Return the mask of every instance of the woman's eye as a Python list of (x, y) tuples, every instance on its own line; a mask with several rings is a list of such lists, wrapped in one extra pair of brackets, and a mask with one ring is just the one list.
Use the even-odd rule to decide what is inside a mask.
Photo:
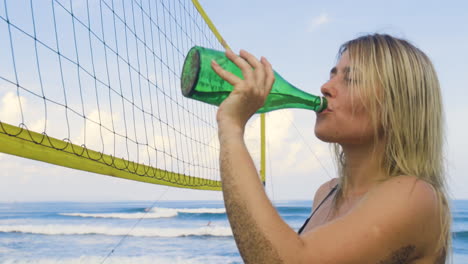
[(344, 79), (345, 82), (350, 84), (354, 84), (358, 83), (358, 81), (347, 76), (345, 76)]

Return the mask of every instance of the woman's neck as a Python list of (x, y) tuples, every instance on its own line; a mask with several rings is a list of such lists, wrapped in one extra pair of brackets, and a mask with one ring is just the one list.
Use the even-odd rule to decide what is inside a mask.
[(385, 172), (382, 167), (382, 158), (384, 144), (380, 141), (375, 144), (344, 146), (342, 146), (345, 159), (344, 172), (346, 179), (345, 195), (350, 197), (363, 195), (380, 181), (386, 178)]

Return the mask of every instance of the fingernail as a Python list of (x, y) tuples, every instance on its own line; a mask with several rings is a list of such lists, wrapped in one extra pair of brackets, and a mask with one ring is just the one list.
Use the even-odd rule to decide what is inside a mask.
[(212, 58), (211, 63), (214, 65), (218, 65), (216, 61), (213, 59)]

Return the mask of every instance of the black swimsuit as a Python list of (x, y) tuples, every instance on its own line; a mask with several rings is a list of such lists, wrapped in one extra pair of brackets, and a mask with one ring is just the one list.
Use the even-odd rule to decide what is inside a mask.
[(328, 194), (317, 207), (318, 208), (315, 208), (310, 216), (305, 222), (300, 229), (299, 228), (298, 234), (302, 234), (301, 233), (308, 223), (314, 214), (320, 207), (334, 192), (337, 189), (338, 185), (335, 185), (330, 191)]

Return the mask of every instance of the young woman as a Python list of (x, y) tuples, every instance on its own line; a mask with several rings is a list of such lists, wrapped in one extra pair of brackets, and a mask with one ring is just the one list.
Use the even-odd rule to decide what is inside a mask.
[(330, 79), (322, 86), (321, 91), (328, 101), (328, 108), (317, 115), (315, 133), (319, 139), (333, 144), (338, 168), (338, 177), (322, 185), (315, 194), (313, 214), (298, 234), (283, 221), (268, 199), (244, 142), (243, 135), (247, 121), (264, 103), (274, 81), (273, 69), (265, 58), (258, 59), (243, 50), (238, 57), (230, 50), (225, 54), (242, 69), (244, 80), (229, 73), (213, 62), (211, 67), (223, 78), (234, 86), (233, 93), (220, 105), (217, 115), (220, 145), (220, 163), (225, 205), (234, 236), (242, 257), (246, 263), (373, 263), (388, 264), (399, 263), (438, 264), (445, 263), (450, 247), (450, 212), (448, 206), (443, 166), (443, 127), (442, 102), (438, 80), (431, 62), (424, 53), (406, 41), (387, 35), (374, 34), (363, 36), (345, 43), (340, 49), (338, 63), (330, 70)]

